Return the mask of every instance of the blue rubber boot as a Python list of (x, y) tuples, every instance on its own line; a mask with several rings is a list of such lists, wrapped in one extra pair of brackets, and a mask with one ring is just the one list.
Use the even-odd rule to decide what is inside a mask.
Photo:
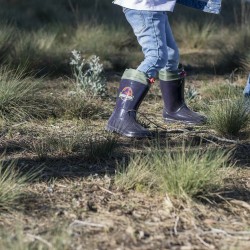
[(124, 73), (121, 80), (117, 98), (116, 105), (115, 109), (108, 121), (106, 128), (107, 131), (111, 132), (115, 132), (124, 136), (128, 137), (141, 138), (152, 137), (152, 134), (145, 128), (139, 124), (136, 120), (136, 114), (139, 107), (142, 101), (148, 92), (150, 87), (150, 82), (146, 75), (143, 73), (133, 69), (127, 69)]
[(160, 86), (164, 103), (163, 116), (165, 122), (179, 122), (183, 123), (188, 124), (200, 125), (205, 123), (207, 119), (206, 117), (198, 113), (193, 111), (188, 108), (185, 102), (184, 97), (185, 78), (186, 74), (184, 70), (180, 69), (175, 72), (171, 72), (163, 71), (159, 73), (160, 82)]

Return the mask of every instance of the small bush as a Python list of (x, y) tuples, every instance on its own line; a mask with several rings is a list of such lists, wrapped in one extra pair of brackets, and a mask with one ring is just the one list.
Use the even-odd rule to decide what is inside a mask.
[(234, 99), (232, 100), (224, 100), (223, 102), (219, 101), (213, 104), (210, 109), (209, 122), (211, 127), (221, 134), (225, 136), (237, 136), (240, 131), (246, 127), (249, 121), (249, 115), (246, 104), (245, 104), (244, 100)]
[(100, 61), (99, 57), (95, 56), (91, 56), (88, 60), (84, 59), (78, 51), (74, 50), (73, 52), (72, 50), (72, 58), (70, 64), (72, 66), (78, 92), (82, 92), (84, 94), (88, 96), (93, 95), (93, 96), (100, 95), (105, 95), (107, 91), (106, 80), (104, 76), (103, 75), (103, 66), (100, 62)]
[(132, 157), (131, 158), (127, 166), (121, 165), (115, 177), (115, 182), (118, 187), (125, 189), (130, 189), (132, 188), (142, 190), (151, 191), (166, 192), (174, 196), (181, 197), (187, 196), (191, 197), (195, 197), (199, 195), (205, 195), (214, 190), (223, 186), (223, 181), (228, 175), (232, 166), (228, 161), (230, 155), (221, 150), (213, 149), (192, 149), (191, 147), (183, 146), (183, 148), (177, 151), (172, 151), (168, 147), (164, 150), (155, 149), (151, 152), (147, 154), (145, 153), (138, 154)]

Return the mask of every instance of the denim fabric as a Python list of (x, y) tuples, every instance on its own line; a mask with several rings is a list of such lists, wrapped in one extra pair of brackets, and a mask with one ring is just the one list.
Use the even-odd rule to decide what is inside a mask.
[(127, 20), (131, 26), (135, 34), (144, 54), (144, 60), (137, 69), (138, 70), (145, 73), (150, 77), (157, 77), (159, 70), (165, 70), (172, 71), (178, 69), (179, 59), (179, 52), (169, 24), (167, 13), (162, 11), (148, 11), (134, 10), (126, 8), (122, 8), (125, 14)]
[(243, 92), (244, 95), (249, 97), (250, 95), (250, 73), (245, 87), (245, 88)]

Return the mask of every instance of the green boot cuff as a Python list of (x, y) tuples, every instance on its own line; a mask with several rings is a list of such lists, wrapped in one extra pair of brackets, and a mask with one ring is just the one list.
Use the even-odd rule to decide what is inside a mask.
[(182, 78), (179, 73), (182, 71), (176, 70), (177, 71), (172, 71), (160, 70), (159, 73), (159, 79), (163, 81), (167, 81), (180, 80), (178, 79)]
[(126, 79), (142, 83), (142, 84), (149, 85), (147, 75), (144, 73), (134, 69), (126, 69), (122, 77), (122, 79)]

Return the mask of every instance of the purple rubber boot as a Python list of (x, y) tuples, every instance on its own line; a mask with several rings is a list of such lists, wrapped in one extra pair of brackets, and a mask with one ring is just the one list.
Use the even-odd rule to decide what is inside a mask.
[(160, 82), (160, 86), (164, 103), (163, 117), (166, 122), (179, 122), (189, 124), (195, 124), (200, 125), (206, 122), (206, 117), (199, 114), (189, 109), (185, 103), (184, 96), (185, 78), (186, 74), (184, 70), (179, 70), (175, 72), (167, 72), (167, 71), (159, 73)]
[(152, 134), (145, 128), (139, 124), (136, 120), (136, 113), (139, 107), (139, 106), (149, 90), (150, 86), (150, 83), (145, 74), (136, 70), (131, 69), (127, 69), (124, 73), (121, 80), (117, 98), (116, 105), (115, 109), (108, 121), (106, 128), (107, 131), (111, 132), (115, 132), (124, 136), (128, 137), (143, 138), (148, 137), (152, 137)]

